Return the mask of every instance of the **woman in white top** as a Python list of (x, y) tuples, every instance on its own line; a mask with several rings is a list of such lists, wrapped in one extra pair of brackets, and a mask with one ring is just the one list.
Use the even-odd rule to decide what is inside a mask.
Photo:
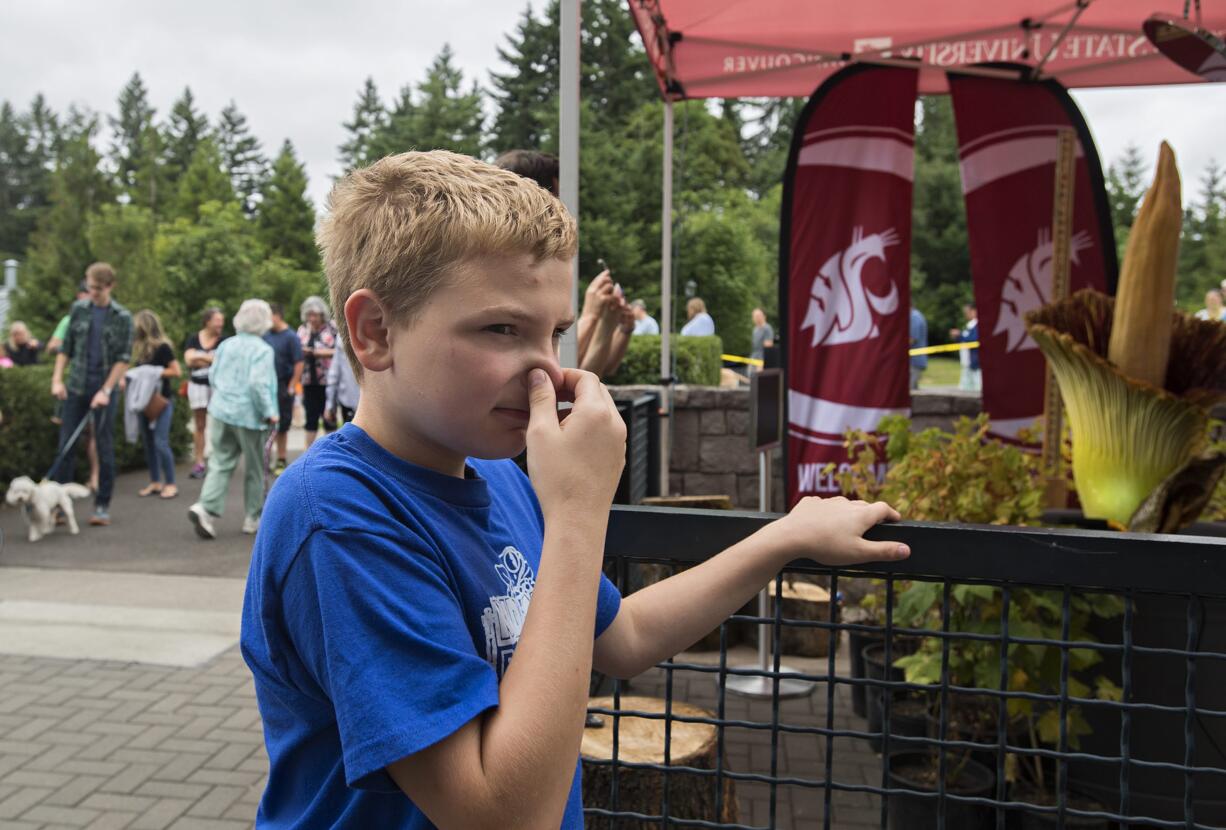
[(1209, 290), (1205, 297), (1205, 308), (1195, 313), (1195, 318), (1202, 320), (1207, 320), (1226, 321), (1226, 308), (1223, 307), (1223, 298), (1222, 293), (1216, 290)]
[(704, 302), (701, 298), (695, 297), (689, 300), (686, 307), (688, 320), (679, 333), (684, 336), (710, 336), (715, 334), (715, 325), (711, 316), (707, 313)]

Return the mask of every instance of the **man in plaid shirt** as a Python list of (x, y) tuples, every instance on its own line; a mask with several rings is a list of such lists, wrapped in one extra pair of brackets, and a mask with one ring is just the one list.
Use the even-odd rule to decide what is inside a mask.
[[(110, 525), (109, 507), (115, 476), (114, 439), (115, 389), (129, 365), (132, 334), (132, 319), (127, 309), (111, 299), (115, 278), (114, 270), (107, 263), (97, 262), (87, 268), (85, 276), (89, 299), (76, 301), (70, 311), (68, 328), (54, 367), (51, 389), (52, 395), (64, 402), (60, 438), (60, 451), (84, 417), (93, 417), (100, 468), (99, 484), (95, 499), (95, 510), (89, 521), (92, 526)], [(56, 479), (62, 483), (73, 481), (76, 454), (70, 452), (59, 468)], [(66, 386), (63, 378), (65, 366), (71, 366)]]

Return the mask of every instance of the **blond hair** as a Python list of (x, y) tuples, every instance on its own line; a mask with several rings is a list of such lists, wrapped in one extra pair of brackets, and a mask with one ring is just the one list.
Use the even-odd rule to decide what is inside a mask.
[(704, 301), (700, 298), (694, 297), (687, 302), (687, 312), (691, 317), (701, 313), (705, 313), (706, 309)]
[(133, 316), (133, 332), (132, 355), (135, 363), (143, 363), (149, 360), (159, 345), (164, 344), (169, 344), (169, 339), (165, 336), (159, 319), (153, 311), (146, 309), (142, 309)]
[(393, 322), (412, 322), (431, 294), (456, 267), (476, 256), (527, 253), (538, 263), (547, 259), (571, 259), (578, 245), (575, 223), (559, 200), (529, 180), (476, 159), (442, 150), (391, 155), (365, 168), (355, 170), (337, 182), (327, 200), (328, 212), (317, 233), (339, 334), (357, 378), (363, 373), (353, 354), (344, 313), (345, 302), (357, 289), (369, 289), (378, 297)]

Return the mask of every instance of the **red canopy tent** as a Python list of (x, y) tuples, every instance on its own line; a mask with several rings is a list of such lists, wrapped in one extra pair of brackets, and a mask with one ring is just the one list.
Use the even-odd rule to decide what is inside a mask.
[[(809, 96), (824, 79), (850, 63), (921, 63), (920, 93), (946, 92), (945, 71), (981, 63), (1007, 61), (1026, 64), (1039, 77), (1053, 77), (1069, 88), (1189, 83), (1200, 79), (1161, 56), (1145, 37), (1141, 24), (1163, 4), (1150, 0), (1082, 0), (1068, 4), (1052, 0), (998, 0), (988, 3), (959, 0), (861, 0), (852, 3), (830, 0), (631, 0), (629, 5), (666, 98)], [(1226, 27), (1226, 2), (1204, 2), (1201, 9), (1203, 27), (1220, 34)], [(1170, 8), (1171, 18), (1182, 16)]]
[[(1172, 62), (1155, 49), (1143, 31), (1143, 23), (1157, 11), (1155, 0), (997, 0), (991, 3), (950, 0), (861, 0), (852, 3), (828, 0), (628, 0), (665, 101), (662, 232), (662, 320), (671, 320), (671, 265), (673, 100), (719, 97), (807, 97), (831, 75), (851, 64), (920, 66), (919, 93), (947, 93), (946, 71), (1010, 78), (1054, 78), (1067, 88), (1110, 87), (1204, 82), (1202, 78)], [(1226, 30), (1226, 0), (1185, 0), (1182, 11), (1167, 8), (1169, 19), (1186, 18), (1219, 36)], [(672, 374), (668, 325), (662, 330), (661, 377)], [(1020, 70), (975, 66), (999, 62), (1024, 65)], [(668, 446), (662, 447), (662, 481), (667, 486)], [(577, 32), (563, 33), (563, 47), (577, 40)], [(563, 180), (577, 177), (563, 158)], [(582, 0), (563, 2), (566, 13)], [(577, 99), (577, 78), (569, 94)]]

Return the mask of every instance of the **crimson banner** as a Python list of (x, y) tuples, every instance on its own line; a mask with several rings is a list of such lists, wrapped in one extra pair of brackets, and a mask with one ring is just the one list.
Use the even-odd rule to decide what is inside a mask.
[(1043, 412), (1045, 361), (1025, 329), (1024, 314), (1048, 302), (1052, 278), (1052, 219), (1058, 129), (1074, 128), (1077, 138), (1070, 274), (1070, 291), (1091, 287), (1113, 294), (1117, 270), (1114, 238), (1099, 159), (1082, 116), (1065, 89), (1054, 81), (1030, 83), (949, 73), (949, 82), (955, 114), (979, 332), (983, 406), (991, 419), (992, 435), (1016, 441), (1020, 430), (1035, 427)]
[(837, 73), (819, 87), (798, 121), (784, 180), (781, 250), (780, 311), (786, 333), (787, 490), (790, 505), (804, 495), (830, 495), (839, 492), (833, 476), (822, 471), (828, 463), (847, 464), (842, 435), (848, 428), (875, 429), (883, 415), (909, 412), (908, 361), (910, 290), (909, 286), (915, 105), (918, 79), (917, 70), (858, 65)]

